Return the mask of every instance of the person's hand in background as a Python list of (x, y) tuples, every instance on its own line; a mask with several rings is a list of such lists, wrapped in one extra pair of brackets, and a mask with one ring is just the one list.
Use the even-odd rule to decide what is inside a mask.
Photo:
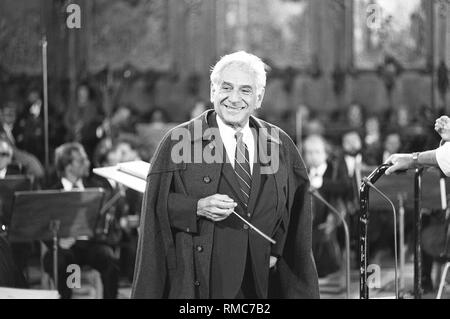
[(444, 141), (449, 142), (450, 140), (450, 118), (447, 116), (443, 116), (436, 120), (435, 125), (435, 129), (439, 134)]

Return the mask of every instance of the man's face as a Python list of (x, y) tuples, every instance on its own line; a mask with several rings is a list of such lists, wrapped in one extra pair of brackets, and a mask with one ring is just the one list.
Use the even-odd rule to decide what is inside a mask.
[(358, 124), (358, 125), (362, 123), (362, 113), (359, 105), (355, 104), (353, 104), (350, 108), (348, 112), (348, 117), (351, 123), (354, 124)]
[(10, 147), (4, 142), (0, 142), (0, 170), (1, 170), (5, 168), (11, 163), (12, 159), (12, 151)]
[(0, 121), (9, 125), (13, 125), (15, 123), (16, 119), (16, 111), (15, 107), (13, 107), (7, 106), (0, 111)]
[(326, 146), (322, 143), (310, 142), (312, 143), (305, 143), (304, 145), (304, 149), (306, 165), (310, 168), (314, 168), (326, 163), (327, 157), (325, 147)]
[(80, 86), (77, 93), (78, 95), (78, 103), (82, 104), (87, 102), (89, 99), (89, 92), (87, 87), (85, 86)]
[(28, 96), (28, 102), (30, 103), (34, 103), (40, 99), (39, 94), (37, 91), (31, 91)]
[(116, 148), (116, 153), (119, 160), (119, 162), (124, 162), (135, 161), (139, 159), (139, 154), (127, 143), (120, 143)]
[(89, 175), (90, 162), (85, 152), (83, 151), (73, 151), (72, 154), (73, 161), (67, 166), (66, 170), (75, 177), (77, 178), (81, 178), (85, 177)]
[(385, 150), (392, 154), (396, 153), (400, 150), (401, 144), (400, 138), (398, 134), (392, 134), (388, 135), (385, 141)]
[(360, 138), (358, 134), (353, 132), (346, 134), (343, 139), (343, 148), (346, 153), (354, 155), (360, 151), (362, 147), (362, 143)]
[(232, 64), (225, 67), (221, 73), (221, 78), (217, 84), (211, 84), (211, 101), (214, 105), (215, 111), (226, 124), (238, 128), (244, 127), (253, 111), (260, 106), (264, 95), (264, 90), (257, 92), (255, 77), (254, 72), (245, 66), (237, 64)]

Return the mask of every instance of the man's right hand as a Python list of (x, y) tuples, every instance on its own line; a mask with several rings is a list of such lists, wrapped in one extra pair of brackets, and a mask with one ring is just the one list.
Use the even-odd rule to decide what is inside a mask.
[(197, 204), (197, 215), (204, 217), (212, 221), (216, 222), (221, 221), (225, 219), (232, 213), (234, 209), (237, 205), (237, 203), (227, 195), (216, 194), (205, 198), (200, 199)]
[(389, 175), (395, 172), (405, 170), (412, 168), (414, 163), (413, 159), (412, 154), (393, 154), (387, 159), (386, 164), (392, 164), (392, 166), (388, 168), (385, 172), (386, 175)]

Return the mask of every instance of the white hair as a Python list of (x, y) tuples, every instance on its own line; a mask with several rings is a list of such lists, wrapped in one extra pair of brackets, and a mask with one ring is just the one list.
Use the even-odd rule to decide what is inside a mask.
[(212, 69), (210, 77), (211, 83), (214, 85), (218, 85), (221, 77), (221, 73), (226, 66), (233, 64), (244, 65), (248, 67), (255, 73), (256, 79), (256, 87), (258, 94), (265, 88), (266, 84), (266, 76), (265, 65), (263, 61), (258, 57), (252, 54), (248, 53), (244, 51), (239, 51), (224, 56), (218, 61)]

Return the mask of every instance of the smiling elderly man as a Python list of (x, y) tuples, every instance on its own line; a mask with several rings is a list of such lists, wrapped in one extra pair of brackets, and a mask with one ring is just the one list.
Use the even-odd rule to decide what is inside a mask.
[(169, 132), (160, 144), (152, 160), (142, 212), (137, 260), (132, 294), (134, 298), (319, 298), (317, 274), (311, 251), (311, 202), (308, 192), (309, 182), (303, 161), (291, 139), (277, 127), (251, 116), (262, 104), (266, 82), (265, 65), (258, 57), (241, 51), (223, 57), (214, 67), (211, 74), (211, 98), (214, 108)]

